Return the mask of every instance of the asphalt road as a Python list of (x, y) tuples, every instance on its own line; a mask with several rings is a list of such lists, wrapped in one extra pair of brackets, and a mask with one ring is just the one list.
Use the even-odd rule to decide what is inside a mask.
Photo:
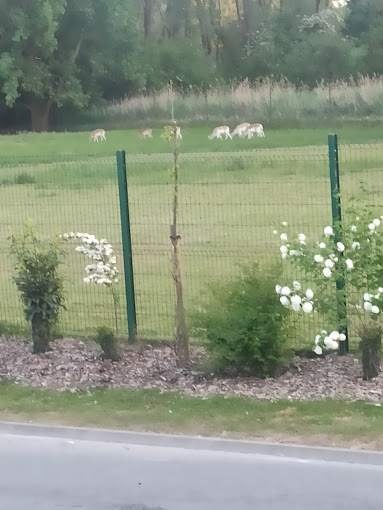
[(358, 457), (358, 463), (351, 462), (340, 452), (330, 461), (300, 455), (279, 457), (278, 448), (271, 450), (272, 454), (242, 453), (173, 447), (146, 446), (131, 444), (23, 436), (0, 433), (0, 510), (147, 510), (332, 510), (381, 510), (383, 506), (383, 455), (370, 461), (368, 455)]

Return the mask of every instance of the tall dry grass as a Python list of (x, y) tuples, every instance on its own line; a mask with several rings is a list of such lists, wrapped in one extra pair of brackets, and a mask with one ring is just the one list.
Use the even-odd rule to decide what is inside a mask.
[[(269, 79), (251, 82), (247, 79), (240, 83), (230, 86), (212, 86), (206, 91), (191, 88), (186, 91), (173, 91), (175, 118), (185, 124), (199, 124), (209, 122), (218, 123), (234, 121), (266, 122), (269, 126), (279, 127), (320, 123), (325, 120), (334, 119), (348, 121), (359, 121), (367, 119), (371, 122), (383, 119), (383, 76), (361, 77), (357, 79), (351, 78), (347, 81), (339, 81), (330, 84), (320, 83), (312, 90), (305, 87), (297, 87), (285, 80), (276, 82)], [(168, 87), (153, 94), (142, 95), (111, 103), (103, 108), (90, 111), (79, 122), (83, 124), (89, 121), (89, 125), (102, 122), (105, 127), (138, 127), (148, 124), (154, 125), (168, 122), (171, 116), (171, 92)]]

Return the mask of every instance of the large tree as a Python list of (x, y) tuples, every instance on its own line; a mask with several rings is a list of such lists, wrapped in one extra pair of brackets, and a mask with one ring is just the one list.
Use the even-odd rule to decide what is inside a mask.
[(152, 34), (153, 22), (154, 8), (155, 0), (144, 0), (144, 28), (145, 38), (149, 38)]
[(122, 84), (131, 79), (134, 60), (131, 56), (137, 44), (134, 34), (136, 24), (129, 16), (126, 0), (0, 0), (0, 85), (8, 106), (13, 106), (17, 101), (23, 104), (30, 110), (32, 131), (49, 131), (49, 113), (52, 106), (73, 105), (79, 107), (86, 106), (91, 96), (102, 92), (105, 87), (118, 81), (120, 90)]
[(356, 45), (360, 52), (360, 57), (357, 65), (359, 73), (368, 75), (383, 74), (383, 61), (382, 57), (383, 47), (383, 0), (350, 0), (347, 7), (348, 13), (345, 20), (345, 33), (354, 39)]
[(348, 13), (345, 22), (346, 26), (345, 31), (351, 37), (359, 38), (366, 34), (377, 19), (383, 17), (383, 0), (349, 0), (347, 5)]

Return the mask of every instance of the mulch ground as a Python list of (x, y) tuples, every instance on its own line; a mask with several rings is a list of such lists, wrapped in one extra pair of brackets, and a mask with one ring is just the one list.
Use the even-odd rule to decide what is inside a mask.
[(52, 342), (52, 351), (42, 355), (32, 355), (31, 350), (31, 343), (23, 339), (0, 336), (0, 380), (10, 380), (25, 385), (42, 388), (77, 391), (98, 387), (119, 388), (156, 388), (162, 390), (174, 390), (185, 394), (206, 398), (212, 395), (243, 396), (259, 399), (273, 401), (280, 399), (307, 400), (326, 398), (339, 398), (351, 400), (367, 400), (383, 404), (383, 374), (371, 381), (362, 381), (362, 369), (360, 361), (351, 355), (347, 356), (330, 355), (323, 358), (310, 359), (295, 357), (281, 376), (275, 379), (260, 379), (252, 377), (223, 377), (213, 373), (204, 373), (198, 368), (205, 355), (204, 349), (200, 347), (192, 348), (193, 363), (191, 368), (184, 370), (177, 369), (174, 352), (171, 347), (157, 344), (147, 345), (134, 349), (125, 348), (121, 349), (121, 361), (113, 362), (102, 359), (100, 347), (93, 341), (80, 341), (73, 339), (65, 339)]

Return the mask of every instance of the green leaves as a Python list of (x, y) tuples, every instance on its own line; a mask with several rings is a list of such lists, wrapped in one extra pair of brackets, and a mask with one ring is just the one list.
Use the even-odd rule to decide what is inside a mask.
[(13, 279), (19, 291), (24, 305), (25, 317), (27, 321), (32, 321), (35, 316), (39, 315), (51, 324), (57, 321), (60, 308), (64, 308), (63, 287), (62, 277), (58, 274), (58, 269), (61, 263), (62, 249), (58, 241), (42, 241), (37, 238), (33, 227), (27, 227), (23, 234), (11, 237), (11, 251), (16, 259), (16, 274)]
[(282, 360), (287, 339), (287, 333), (286, 320), (291, 312), (280, 305), (279, 298), (275, 291), (275, 282), (278, 278), (280, 272), (278, 267), (260, 268), (255, 264), (244, 269), (242, 276), (223, 284), (216, 283), (211, 290), (211, 296), (204, 307), (194, 315), (194, 331), (207, 337), (209, 348), (213, 354), (224, 367), (233, 366), (242, 371), (247, 371), (261, 377), (268, 377), (274, 374)]
[(48, 110), (51, 104), (85, 107), (91, 97), (99, 99), (101, 95), (114, 97), (126, 94), (127, 86), (141, 73), (136, 55), (139, 48), (135, 18), (127, 11), (126, 0), (37, 0), (20, 3), (13, 0), (3, 0), (0, 4), (1, 13), (0, 22), (0, 85), (8, 106), (12, 106), (19, 97), (32, 113), (32, 126), (38, 128), (38, 122), (34, 122), (33, 115), (42, 116), (41, 112), (36, 111), (36, 102), (45, 102)]
[(21, 76), (21, 70), (17, 68), (15, 60), (9, 52), (4, 52), (0, 57), (0, 78), (2, 78), (3, 84), (2, 91), (5, 96), (7, 106), (12, 106), (16, 100), (18, 96), (18, 86), (19, 80)]

